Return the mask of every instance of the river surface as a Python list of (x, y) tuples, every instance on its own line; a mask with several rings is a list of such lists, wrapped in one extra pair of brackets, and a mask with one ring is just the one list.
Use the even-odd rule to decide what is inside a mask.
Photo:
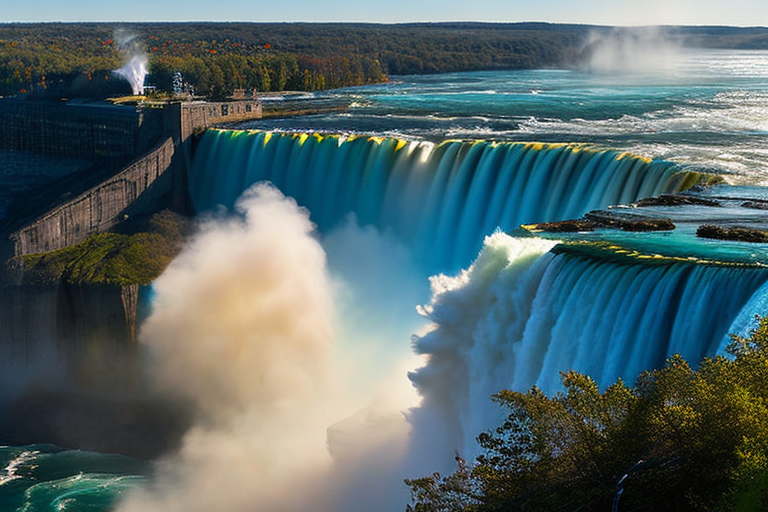
[(349, 111), (327, 115), (257, 121), (244, 126), (268, 130), (357, 132), (440, 141), (449, 138), (555, 142), (587, 142), (729, 174), (731, 182), (768, 184), (767, 168), (768, 156), (768, 51), (681, 50), (671, 55), (666, 53), (657, 70), (649, 66), (650, 56), (636, 69), (629, 63), (620, 69), (500, 71), (393, 77), (389, 84), (350, 88), (316, 95), (346, 99), (353, 105)]

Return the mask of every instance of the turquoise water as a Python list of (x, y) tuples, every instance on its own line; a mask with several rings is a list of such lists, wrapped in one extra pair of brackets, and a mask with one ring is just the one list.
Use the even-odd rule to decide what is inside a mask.
[(456, 272), (469, 265), (482, 247), (484, 237), (497, 229), (509, 231), (524, 223), (562, 220), (581, 216), (584, 212), (664, 193), (677, 192), (697, 183), (701, 177), (667, 162), (646, 160), (610, 150), (598, 150), (578, 145), (470, 142), (410, 142), (397, 138), (346, 137), (234, 131), (209, 131), (200, 140), (189, 176), (191, 202), (198, 212), (212, 211), (219, 205), (232, 209), (238, 197), (253, 184), (267, 180), (308, 209), (321, 234), (328, 234), (353, 213), (359, 223), (392, 233), (407, 246), (417, 263), (430, 275), (441, 272)]
[(110, 509), (129, 490), (146, 481), (151, 466), (148, 462), (117, 455), (102, 454), (65, 449), (49, 445), (33, 445), (29, 446), (0, 446), (0, 511), (45, 512), (97, 512)]
[(620, 205), (611, 208), (610, 212), (671, 220), (675, 226), (674, 230), (651, 233), (643, 232), (629, 232), (613, 229), (598, 229), (591, 232), (569, 233), (541, 233), (537, 235), (552, 239), (582, 242), (598, 242), (597, 246), (609, 247), (614, 243), (641, 258), (647, 259), (655, 255), (703, 263), (737, 265), (768, 268), (768, 245), (764, 244), (702, 238), (696, 236), (697, 228), (703, 224), (735, 226), (768, 231), (768, 217), (765, 210), (743, 207), (744, 201), (765, 200), (767, 188), (718, 185), (690, 195), (716, 201), (717, 206), (690, 205), (684, 206), (648, 206), (644, 207)]
[[(542, 70), (394, 77), (391, 83), (317, 94), (347, 99), (353, 106), (348, 112), (251, 123), (244, 127), (278, 131), (267, 144), (263, 133), (218, 132), (202, 139), (208, 162), (194, 161), (201, 178), (195, 199), (203, 211), (221, 203), (229, 206), (252, 181), (269, 178), (312, 208), (315, 221), (333, 224), (344, 208), (429, 253), (432, 268), (465, 268), (498, 224), (511, 231), (515, 224), (580, 215), (585, 210), (669, 190), (664, 179), (681, 170), (716, 170), (741, 187), (720, 187), (703, 194), (740, 198), (765, 198), (768, 181), (768, 52), (680, 52), (676, 62), (662, 72)], [(716, 212), (699, 208), (669, 211), (658, 206), (654, 215), (673, 215), (680, 226), (674, 233), (654, 235), (606, 232), (572, 235), (575, 240), (620, 243), (629, 248), (684, 259), (665, 266), (551, 252), (539, 242), (502, 235), (487, 243), (473, 274), (448, 286), (432, 300), (432, 318), (439, 324), (432, 334), (416, 340), (417, 348), (441, 363), (413, 377), (425, 397), (425, 410), (450, 395), (457, 426), (468, 444), (490, 415), (487, 397), (504, 385), (557, 387), (557, 372), (565, 366), (584, 370), (608, 380), (660, 363), (673, 350), (694, 358), (718, 352), (727, 333), (747, 330), (752, 312), (768, 304), (766, 246), (696, 240), (692, 235), (698, 221), (746, 216), (754, 223), (764, 221), (761, 210), (743, 211), (734, 204)], [(147, 482), (151, 464), (126, 457), (40, 446), (0, 447), (0, 511), (109, 511), (129, 489)], [(508, 178), (492, 164), (516, 153), (514, 141), (588, 143), (593, 156), (580, 160), (566, 149), (518, 151), (530, 155), (519, 196), (505, 204), (495, 185)], [(283, 136), (283, 132), (330, 132), (341, 136), (320, 138)], [(486, 214), (492, 210), (516, 212), (503, 222)], [(352, 140), (348, 134), (378, 135), (384, 141)], [(624, 178), (598, 191), (597, 183), (623, 173)], [(322, 179), (304, 174), (310, 163), (323, 171)], [(712, 259), (732, 265), (697, 265), (695, 259)], [(621, 151), (628, 151), (645, 158), (619, 158)], [(627, 171), (625, 162), (635, 162), (638, 174)], [(401, 205), (424, 210), (407, 215)], [(419, 185), (429, 200), (411, 192)], [(578, 176), (592, 176), (581, 186)], [(691, 319), (707, 318), (693, 327)]]
[(540, 70), (465, 73), (429, 76), (394, 77), (391, 84), (346, 89), (327, 94), (351, 101), (353, 108), (348, 112), (283, 120), (266, 120), (247, 124), (255, 128), (284, 130), (375, 133), (389, 136), (441, 140), (448, 138), (539, 141), (550, 142), (591, 142), (610, 148), (624, 149), (645, 156), (730, 173), (734, 182), (766, 183), (765, 168), (768, 157), (768, 51), (692, 51), (680, 50), (660, 71), (623, 69), (618, 71)]

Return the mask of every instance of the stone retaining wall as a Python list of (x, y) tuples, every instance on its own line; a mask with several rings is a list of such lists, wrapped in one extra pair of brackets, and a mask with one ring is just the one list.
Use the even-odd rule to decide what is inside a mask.
[(125, 210), (130, 206), (165, 173), (170, 169), (175, 149), (173, 141), (170, 137), (144, 156), (129, 165), (112, 177), (73, 199), (49, 211), (42, 217), (11, 235), (16, 256), (51, 251), (79, 243), (92, 234), (106, 231), (123, 219)]

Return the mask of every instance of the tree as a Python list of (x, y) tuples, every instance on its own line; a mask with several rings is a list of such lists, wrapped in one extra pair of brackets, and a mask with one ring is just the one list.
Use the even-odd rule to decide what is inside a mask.
[(413, 494), (408, 510), (423, 512), (458, 510), (475, 511), (596, 511), (600, 510), (677, 511), (768, 510), (768, 320), (763, 318), (748, 338), (734, 337), (728, 350), (730, 357), (706, 358), (695, 371), (681, 356), (672, 356), (662, 368), (643, 373), (631, 389), (620, 380), (601, 393), (593, 379), (573, 371), (563, 374), (564, 392), (549, 397), (535, 387), (526, 393), (504, 390), (492, 398), (509, 412), (503, 424), (478, 436), (483, 453), (472, 466), (461, 462), (455, 474), (406, 481)]

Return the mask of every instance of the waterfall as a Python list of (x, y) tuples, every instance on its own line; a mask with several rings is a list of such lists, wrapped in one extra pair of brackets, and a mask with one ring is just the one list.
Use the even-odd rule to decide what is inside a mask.
[(473, 455), (475, 436), (497, 420), (501, 410), (488, 398), (503, 388), (524, 390), (536, 385), (549, 393), (561, 389), (560, 372), (574, 369), (592, 376), (603, 387), (620, 378), (632, 383), (641, 371), (661, 365), (666, 358), (677, 352), (693, 363), (721, 352), (733, 328), (743, 333), (756, 306), (768, 300), (768, 268), (687, 261), (617, 258), (605, 250), (579, 254), (564, 250), (558, 241), (504, 234), (522, 224), (578, 217), (587, 211), (662, 193), (681, 191), (701, 181), (702, 176), (669, 163), (576, 144), (549, 144), (446, 141), (440, 144), (384, 138), (214, 130), (203, 135), (196, 150), (190, 177), (190, 195), (197, 211), (210, 211), (221, 205), (230, 209), (244, 189), (256, 182), (269, 181), (308, 210), (321, 233), (329, 233), (352, 212), (361, 225), (369, 225), (398, 238), (424, 270), (432, 273), (432, 300), (420, 310), (432, 323), (432, 329), (415, 340), (416, 351), (428, 356), (426, 364), (410, 376), (425, 402), (410, 415), (415, 437), (429, 436), (428, 444), (443, 443), (434, 453)]
[(231, 209), (239, 195), (252, 184), (267, 180), (310, 211), (321, 232), (332, 228), (349, 213), (354, 213), (360, 223), (391, 232), (411, 248), (417, 260), (429, 271), (457, 270), (469, 264), (482, 246), (483, 237), (498, 228), (509, 231), (524, 223), (561, 220), (578, 217), (589, 210), (633, 201), (639, 198), (684, 189), (698, 182), (700, 174), (686, 172), (667, 162), (650, 160), (610, 150), (599, 150), (576, 144), (554, 144), (445, 141), (439, 144), (388, 138), (236, 131), (207, 131), (198, 145), (190, 174), (190, 195), (196, 211), (212, 210), (219, 204)]
[(620, 378), (631, 384), (642, 371), (661, 366), (667, 357), (679, 353), (694, 364), (706, 356), (715, 356), (727, 342), (733, 319), (753, 313), (755, 300), (764, 301), (768, 269), (733, 266), (680, 263), (653, 265), (549, 251), (557, 242), (531, 238), (515, 238), (499, 232), (486, 240), (485, 247), (472, 267), (455, 277), (432, 277), (433, 299), (421, 311), (433, 321), (435, 329), (417, 340), (416, 350), (431, 357), (428, 365), (413, 374), (412, 379), (426, 399), (422, 408), (442, 416), (446, 425), (452, 426), (453, 449), (473, 450), (475, 436), (495, 421), (500, 409), (487, 398), (502, 389), (526, 390), (535, 385), (550, 393), (561, 390), (560, 373), (573, 369), (591, 376), (604, 388)]

